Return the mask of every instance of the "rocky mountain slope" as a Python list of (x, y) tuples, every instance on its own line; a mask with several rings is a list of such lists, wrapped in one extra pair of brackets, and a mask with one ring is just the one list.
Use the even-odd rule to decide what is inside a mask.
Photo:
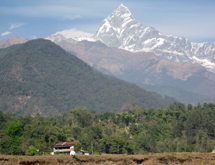
[[(103, 20), (96, 33), (90, 38), (86, 38), (84, 39), (95, 43), (91, 50), (79, 48), (82, 43), (79, 46), (80, 39), (75, 38), (71, 39), (58, 40), (58, 44), (65, 49), (69, 51), (76, 52), (77, 56), (98, 70), (104, 73), (113, 75), (124, 80), (135, 83), (142, 87), (145, 87), (149, 90), (155, 91), (165, 95), (167, 94), (176, 98), (185, 103), (187, 103), (188, 100), (195, 103), (204, 100), (213, 101), (215, 96), (214, 87), (215, 49), (215, 45), (210, 43), (191, 43), (188, 39), (164, 35), (159, 31), (152, 27), (146, 26), (140, 22), (135, 20), (128, 8), (121, 4), (110, 16)], [(133, 52), (129, 56), (127, 52), (119, 53), (120, 51), (114, 48), (110, 50), (104, 46), (99, 49), (95, 41), (99, 41), (105, 44), (109, 47), (116, 47)], [(193, 96), (195, 100), (189, 99), (183, 100), (189, 96)], [(54, 38), (58, 36), (53, 35), (52, 41), (57, 42)], [(94, 50), (94, 58), (91, 57)], [(197, 93), (205, 96), (197, 96)], [(73, 45), (77, 43), (77, 47)], [(213, 98), (207, 98), (208, 96)]]
[(48, 116), (52, 116), (64, 113), (77, 106), (85, 106), (89, 109), (99, 112), (112, 111), (119, 111), (125, 102), (131, 102), (146, 108), (155, 108), (166, 107), (175, 100), (171, 98), (164, 99), (162, 96), (144, 90), (133, 84), (128, 83), (110, 76), (104, 75), (95, 70), (84, 62), (78, 58), (62, 49), (57, 45), (50, 41), (42, 39), (38, 39), (29, 41), (23, 44), (11, 46), (0, 51), (0, 109), (3, 111), (11, 110), (15, 113), (21, 115), (29, 113), (34, 116), (38, 114)]
[[(207, 70), (215, 73), (215, 45), (210, 43), (195, 43), (191, 42), (187, 39), (168, 35), (164, 35), (153, 27), (147, 26), (136, 20), (134, 18), (128, 8), (122, 4), (109, 16), (103, 20), (96, 33), (90, 38), (75, 38), (65, 39), (63, 40), (73, 44), (82, 40), (95, 41), (99, 40), (105, 44), (110, 47), (116, 47), (133, 52), (152, 52), (156, 55), (173, 62), (178, 62), (199, 64), (207, 69)], [(59, 35), (54, 35), (46, 38), (50, 39), (55, 42), (59, 42)]]
[(29, 41), (21, 37), (10, 37), (10, 38), (0, 41), (0, 48), (5, 48), (15, 44), (21, 44), (26, 42)]
[[(215, 96), (214, 86), (215, 84), (215, 75), (206, 70), (205, 68), (199, 65), (190, 63), (178, 63), (166, 60), (151, 53), (140, 52), (134, 53), (117, 48), (109, 47), (99, 41), (95, 42), (83, 41), (69, 47), (68, 51), (76, 52), (76, 56), (83, 60), (101, 72), (115, 76), (126, 81), (132, 82), (153, 91), (153, 85), (158, 86), (155, 88), (161, 88), (165, 89), (166, 93), (161, 90), (156, 90), (160, 93), (164, 95), (168, 95), (176, 98), (185, 103), (188, 103), (183, 98), (189, 97), (189, 103), (197, 103), (204, 101), (206, 102), (210, 101), (214, 102), (214, 99), (210, 98)], [(180, 95), (180, 88), (183, 92)], [(66, 49), (63, 44), (61, 46)], [(167, 86), (172, 86), (168, 88)], [(151, 85), (152, 87), (148, 86)], [(186, 92), (191, 91), (193, 92)], [(204, 95), (206, 96), (199, 96)]]
[(152, 27), (146, 26), (140, 22), (135, 20), (130, 12), (126, 6), (120, 5), (115, 11), (102, 22), (98, 30), (93, 37), (98, 39), (107, 45), (113, 47), (117, 47), (134, 52), (152, 52), (156, 55), (171, 61), (178, 62), (190, 62), (199, 64), (203, 66), (210, 71), (215, 72), (215, 44), (205, 43), (199, 44), (190, 42), (188, 39), (171, 36), (164, 35), (159, 31)]

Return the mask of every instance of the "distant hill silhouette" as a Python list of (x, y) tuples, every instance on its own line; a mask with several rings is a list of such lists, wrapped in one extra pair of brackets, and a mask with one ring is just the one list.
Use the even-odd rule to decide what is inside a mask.
[(5, 48), (15, 44), (21, 44), (27, 42), (28, 40), (21, 37), (9, 37), (11, 38), (5, 39), (0, 41), (0, 48)]

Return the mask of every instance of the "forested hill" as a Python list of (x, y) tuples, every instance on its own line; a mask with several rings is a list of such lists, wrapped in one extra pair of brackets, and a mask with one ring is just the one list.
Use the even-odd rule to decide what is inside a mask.
[(4, 111), (12, 110), (16, 114), (23, 115), (29, 113), (32, 115), (41, 114), (39, 115), (52, 116), (62, 114), (79, 105), (98, 112), (113, 111), (119, 111), (125, 102), (131, 102), (145, 108), (154, 108), (154, 109), (166, 107), (175, 100), (171, 98), (165, 98), (142, 89), (136, 86), (112, 77), (104, 75), (93, 69), (88, 65), (73, 55), (68, 53), (58, 46), (50, 41), (42, 39), (35, 40), (32, 40), (20, 45), (16, 45), (0, 50), (0, 109)]

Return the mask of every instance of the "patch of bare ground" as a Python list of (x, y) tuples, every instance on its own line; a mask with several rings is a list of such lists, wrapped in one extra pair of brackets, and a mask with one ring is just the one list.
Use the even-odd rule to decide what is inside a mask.
[(161, 153), (161, 154), (139, 155), (106, 155), (74, 156), (65, 156), (67, 155), (62, 156), (58, 155), (59, 156), (16, 156), (0, 155), (0, 165), (56, 165), (134, 165), (138, 164), (145, 165), (157, 165), (172, 164), (195, 165), (215, 165), (215, 154), (209, 153)]

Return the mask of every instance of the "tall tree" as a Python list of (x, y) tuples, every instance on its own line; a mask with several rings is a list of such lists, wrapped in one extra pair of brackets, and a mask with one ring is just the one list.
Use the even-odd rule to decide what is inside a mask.
[(114, 153), (121, 154), (126, 152), (125, 149), (125, 142), (123, 138), (119, 136), (113, 135), (111, 135), (107, 140), (107, 145), (109, 145), (109, 151), (110, 153)]
[(8, 139), (8, 140), (11, 144), (10, 149), (11, 154), (18, 154), (19, 152), (19, 143), (23, 135), (22, 123), (18, 121), (17, 122), (13, 121), (11, 121), (5, 130), (4, 129), (5, 134), (9, 136)]

